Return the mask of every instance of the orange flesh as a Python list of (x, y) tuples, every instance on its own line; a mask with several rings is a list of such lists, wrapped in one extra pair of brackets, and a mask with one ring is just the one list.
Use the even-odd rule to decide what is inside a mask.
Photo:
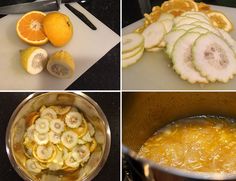
[(146, 141), (141, 148), (138, 154), (140, 156), (154, 161), (162, 165), (193, 171), (206, 172), (220, 172), (231, 173), (236, 172), (236, 123), (231, 120), (223, 118), (211, 118), (194, 118), (181, 120), (171, 124), (160, 130), (153, 136)]
[(21, 36), (29, 40), (33, 41), (37, 41), (44, 40), (46, 37), (43, 31), (42, 23), (45, 16), (42, 14), (37, 13), (33, 13), (26, 16), (19, 22), (18, 31), (20, 32)]

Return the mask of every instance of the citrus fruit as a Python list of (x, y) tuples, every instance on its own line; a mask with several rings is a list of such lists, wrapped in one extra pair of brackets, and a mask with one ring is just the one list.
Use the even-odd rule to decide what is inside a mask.
[(50, 58), (47, 65), (47, 69), (49, 72), (51, 74), (56, 77), (63, 79), (72, 77), (74, 73), (75, 69), (75, 63), (72, 57), (68, 52), (62, 50), (53, 54)]
[(233, 28), (233, 26), (229, 19), (222, 13), (218, 11), (210, 11), (208, 12), (207, 13), (208, 17), (209, 17), (213, 24), (215, 26), (221, 29), (223, 29), (228, 32), (232, 30)]
[(46, 15), (43, 21), (43, 25), (44, 31), (49, 40), (54, 46), (59, 47), (63, 46), (69, 42), (72, 37), (73, 33), (73, 27), (71, 22), (68, 16), (59, 12), (51, 12)]
[(41, 45), (47, 43), (48, 39), (44, 33), (42, 25), (43, 20), (46, 15), (42, 12), (38, 11), (31, 11), (22, 16), (18, 21), (16, 27), (17, 34), (20, 38), (21, 39), (27, 43), (31, 44), (32, 45)]
[(198, 10), (201, 11), (206, 11), (210, 10), (210, 6), (202, 2), (201, 2), (197, 4), (198, 6)]
[(185, 2), (184, 2), (186, 6), (187, 6), (189, 11), (198, 11), (198, 7), (197, 3), (191, 0), (185, 0)]
[(175, 16), (175, 17), (178, 16), (179, 16), (186, 11), (182, 10), (183, 9), (171, 9), (167, 11), (169, 13)]
[(21, 60), (22, 67), (29, 73), (34, 75), (39, 73), (42, 71), (46, 64), (47, 63), (48, 55), (46, 51), (46, 50), (43, 49), (38, 47), (30, 47), (24, 50), (20, 50)]
[[(165, 12), (173, 12), (173, 14), (179, 15), (179, 12), (192, 11), (198, 11), (198, 7), (196, 3), (194, 1), (190, 0), (171, 0), (169, 1), (165, 1), (161, 6), (161, 10)], [(177, 9), (179, 10), (177, 12), (176, 8)], [(173, 10), (174, 8), (175, 10)], [(182, 11), (179, 11), (180, 10)]]

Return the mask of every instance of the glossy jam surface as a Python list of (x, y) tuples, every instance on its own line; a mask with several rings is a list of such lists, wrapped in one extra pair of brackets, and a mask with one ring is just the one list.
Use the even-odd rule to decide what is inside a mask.
[(141, 157), (152, 160), (162, 165), (185, 169), (192, 171), (207, 172), (214, 172), (231, 173), (236, 172), (236, 123), (232, 119), (209, 117), (197, 117), (177, 121), (170, 124), (158, 131), (143, 144), (138, 154)]

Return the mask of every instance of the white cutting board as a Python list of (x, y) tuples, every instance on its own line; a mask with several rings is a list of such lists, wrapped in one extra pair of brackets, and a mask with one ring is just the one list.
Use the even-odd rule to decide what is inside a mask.
[[(142, 58), (135, 64), (129, 67), (122, 69), (122, 78), (123, 82), (122, 87), (125, 90), (236, 90), (236, 77), (225, 84), (223, 83), (211, 83), (206, 85), (196, 84), (191, 84), (186, 81), (182, 80), (173, 70), (170, 65), (171, 61), (163, 51), (159, 52), (145, 52)], [(230, 33), (235, 40), (236, 38), (236, 8), (223, 7), (219, 6), (215, 6), (211, 6), (212, 9), (221, 11), (230, 19), (234, 26), (234, 30)], [(128, 26), (123, 29), (123, 35), (131, 32), (142, 25), (143, 25), (143, 19)]]
[[(75, 60), (76, 67), (74, 76), (69, 79), (58, 79), (50, 75), (46, 70), (37, 75), (30, 75), (23, 70), (20, 64), (19, 50), (26, 48), (29, 46), (18, 38), (16, 32), (16, 23), (20, 16), (21, 15), (8, 15), (0, 19), (0, 89), (8, 90), (16, 90), (14, 89), (23, 90), (56, 90), (65, 89), (102, 57), (120, 41), (119, 36), (92, 15), (77, 3), (71, 3), (71, 5), (81, 12), (98, 28), (94, 32), (69, 10), (62, 4), (60, 11), (70, 17), (74, 28), (74, 34), (71, 41), (65, 46), (60, 48), (56, 48), (49, 44), (41, 47), (45, 48), (51, 55), (54, 52), (62, 49), (68, 51), (72, 55)], [(104, 72), (108, 67), (104, 67)], [(110, 60), (113, 61), (120, 61), (118, 60)]]

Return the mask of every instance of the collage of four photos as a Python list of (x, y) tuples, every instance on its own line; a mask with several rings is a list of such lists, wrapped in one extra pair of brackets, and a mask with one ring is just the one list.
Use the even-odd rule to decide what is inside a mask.
[(1, 55), (0, 68), (0, 117), (1, 123), (0, 150), (2, 161), (0, 168), (0, 181), (111, 181), (185, 181), (208, 180), (236, 180), (236, 80), (234, 76), (236, 72), (236, 2), (231, 0), (64, 0), (1, 0), (0, 5), (0, 51)]

